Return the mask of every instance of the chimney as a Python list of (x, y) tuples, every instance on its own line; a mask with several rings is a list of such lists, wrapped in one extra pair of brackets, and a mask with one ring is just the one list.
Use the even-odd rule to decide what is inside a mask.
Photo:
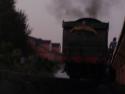
[(42, 47), (43, 47), (49, 51), (51, 50), (51, 41), (49, 40), (43, 40)]
[(60, 53), (61, 49), (61, 47), (60, 43), (52, 43), (52, 49), (51, 47), (52, 52), (59, 53)]

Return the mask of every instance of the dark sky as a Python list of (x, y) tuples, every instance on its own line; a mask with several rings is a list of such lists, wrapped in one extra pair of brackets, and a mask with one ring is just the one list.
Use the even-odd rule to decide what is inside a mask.
[[(46, 39), (50, 39), (54, 42), (61, 42), (62, 40), (62, 20), (74, 20), (80, 17), (95, 17), (103, 21), (108, 22), (110, 23), (109, 36), (109, 41), (111, 41), (114, 36), (116, 36), (118, 37), (122, 28), (123, 23), (125, 14), (124, 8), (125, 10), (125, 0), (93, 0), (89, 0), (89, 2), (86, 2), (88, 0), (17, 0), (17, 8), (24, 10), (28, 17), (30, 26), (33, 30), (31, 35), (36, 37)], [(94, 1), (99, 1), (95, 3), (92, 2)], [(93, 6), (93, 4), (96, 5), (97, 6)], [(85, 10), (89, 10), (89, 12), (87, 11)], [(93, 8), (93, 12), (92, 10)], [(62, 2), (63, 1), (65, 2)], [(78, 11), (79, 10), (81, 11)]]

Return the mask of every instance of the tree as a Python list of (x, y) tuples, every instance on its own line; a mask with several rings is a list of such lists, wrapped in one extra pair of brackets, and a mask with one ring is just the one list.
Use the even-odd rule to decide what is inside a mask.
[[(30, 29), (28, 24), (27, 23), (27, 19), (25, 13), (21, 11), (16, 11), (15, 8), (15, 4), (14, 0), (0, 0), (0, 64), (4, 66), (8, 68), (12, 68), (17, 71), (21, 71), (25, 73), (29, 73), (29, 72), (33, 74), (33, 73), (36, 74), (36, 72), (40, 73), (40, 71), (44, 74), (50, 75), (50, 74), (52, 75), (54, 69), (53, 68), (55, 64), (56, 63), (50, 63), (52, 62), (42, 60), (37, 57), (33, 52), (33, 50), (29, 46), (27, 42), (28, 36), (31, 30)], [(26, 63), (21, 63), (21, 62), (25, 62)]]
[(27, 25), (27, 20), (25, 14), (21, 11), (19, 11), (19, 12), (15, 10), (15, 4), (14, 0), (0, 0), (0, 43), (4, 42), (5, 43), (10, 42), (13, 46), (15, 48), (20, 48), (24, 54), (26, 54), (29, 48), (26, 46), (28, 46), (27, 43), (27, 37), (29, 33), (30, 30), (28, 24)]
[[(29, 46), (28, 48), (27, 39), (30, 32), (29, 25), (28, 27), (26, 15), (21, 11), (16, 11), (15, 6), (15, 1), (13, 0), (0, 0), (0, 63), (4, 63), (5, 65), (5, 63), (9, 65), (10, 63), (10, 65), (15, 61), (20, 61), (15, 59), (20, 58), (22, 58), (18, 56), (21, 56), (26, 57), (30, 54), (31, 50)], [(15, 50), (20, 50), (20, 55), (16, 56), (16, 58), (13, 58), (14, 55), (12, 54), (15, 54)]]

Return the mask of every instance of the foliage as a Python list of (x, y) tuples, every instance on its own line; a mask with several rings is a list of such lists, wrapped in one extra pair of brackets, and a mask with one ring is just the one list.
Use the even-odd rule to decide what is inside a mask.
[(19, 12), (15, 10), (14, 1), (15, 0), (1, 0), (0, 3), (1, 4), (0, 9), (0, 42), (6, 42), (4, 43), (8, 42), (12, 43), (12, 44), (15, 48), (19, 48), (22, 49), (23, 53), (24, 52), (28, 51), (26, 50), (27, 46), (27, 37), (29, 33), (30, 30), (28, 24), (27, 25), (27, 20), (25, 14), (21, 11), (19, 11)]
[(20, 72), (34, 74), (38, 73), (43, 72), (47, 74), (48, 73), (49, 75), (53, 73), (56, 69), (55, 65), (56, 66), (57, 65), (56, 63), (45, 60), (43, 60), (37, 57), (34, 52), (28, 44), (27, 42), (28, 38), (28, 34), (29, 35), (31, 30), (30, 29), (28, 24), (27, 23), (27, 19), (25, 13), (21, 11), (16, 11), (15, 8), (15, 4), (14, 0), (0, 0), (0, 68), (5, 68), (13, 70)]

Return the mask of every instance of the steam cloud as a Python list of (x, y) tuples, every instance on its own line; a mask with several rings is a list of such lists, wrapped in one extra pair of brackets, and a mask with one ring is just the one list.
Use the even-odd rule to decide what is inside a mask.
[(98, 16), (106, 16), (110, 13), (107, 13), (110, 11), (108, 11), (110, 7), (110, 5), (111, 7), (113, 3), (114, 5), (114, 1), (116, 4), (116, 0), (112, 1), (114, 0), (53, 0), (53, 3), (51, 7), (51, 12), (53, 12), (53, 14), (57, 17), (55, 18), (62, 19), (66, 19), (64, 18), (71, 19), (85, 17), (89, 17), (98, 18)]

